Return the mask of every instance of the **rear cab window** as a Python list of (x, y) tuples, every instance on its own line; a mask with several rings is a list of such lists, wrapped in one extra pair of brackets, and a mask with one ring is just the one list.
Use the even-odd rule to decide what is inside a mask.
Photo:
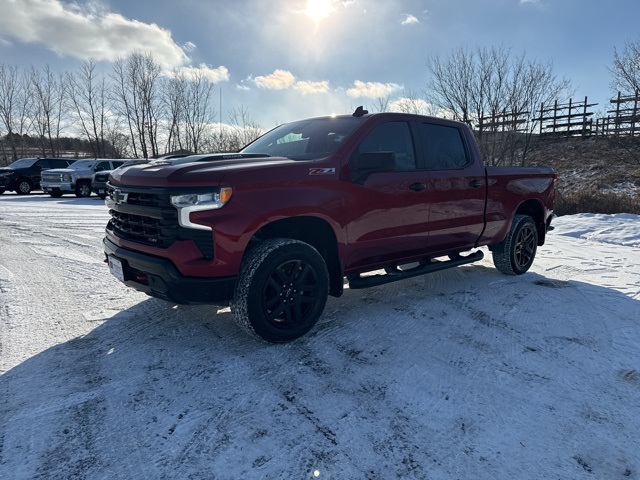
[(470, 155), (461, 131), (456, 127), (432, 123), (420, 122), (419, 127), (420, 136), (427, 170), (456, 170), (463, 169), (472, 163)]

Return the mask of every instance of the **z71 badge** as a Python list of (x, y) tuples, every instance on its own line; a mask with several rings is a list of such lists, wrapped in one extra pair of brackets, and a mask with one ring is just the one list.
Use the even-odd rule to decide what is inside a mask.
[(330, 168), (326, 167), (328, 168), (309, 168), (309, 174), (310, 176), (319, 175), (332, 175), (336, 173), (335, 168)]

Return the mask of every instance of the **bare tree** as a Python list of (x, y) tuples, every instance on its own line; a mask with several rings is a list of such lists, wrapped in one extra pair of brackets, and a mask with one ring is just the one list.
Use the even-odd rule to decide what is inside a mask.
[(47, 64), (41, 75), (35, 68), (31, 68), (30, 74), (31, 86), (34, 96), (34, 124), (41, 143), (42, 156), (47, 156), (47, 149), (53, 157), (58, 155), (58, 144), (65, 115), (65, 106), (66, 88), (63, 74), (55, 75)]
[(101, 157), (116, 156), (109, 151), (109, 144), (106, 139), (109, 126), (108, 85), (106, 78), (97, 74), (95, 61), (91, 59), (83, 62), (76, 74), (68, 74), (66, 78), (69, 91), (69, 102), (82, 133), (90, 145), (93, 154), (96, 158)]
[(163, 116), (163, 107), (161, 87), (160, 83), (161, 70), (151, 53), (143, 53), (135, 52), (126, 60), (119, 58), (114, 63), (112, 77), (114, 81), (113, 88), (114, 103), (118, 112), (124, 119), (131, 140), (133, 152), (136, 157), (141, 156), (147, 158), (159, 156), (158, 139), (160, 121)]
[(241, 107), (230, 110), (228, 114), (230, 120), (229, 124), (220, 126), (221, 127), (207, 136), (204, 144), (206, 149), (213, 152), (236, 152), (256, 139), (265, 132), (250, 115), (247, 107), (241, 106)]
[(24, 155), (26, 150), (20, 141), (24, 135), (28, 134), (32, 125), (32, 120), (30, 114), (32, 103), (32, 97), (30, 94), (30, 83), (28, 75), (20, 74), (16, 66), (6, 66), (0, 63), (0, 120), (6, 129), (11, 158), (15, 160)]
[(627, 41), (621, 52), (614, 48), (614, 59), (612, 68), (609, 69), (612, 76), (612, 86), (615, 90), (627, 93), (634, 94), (640, 90), (640, 39), (633, 41)]
[(173, 151), (176, 147), (196, 153), (202, 152), (204, 138), (211, 127), (217, 113), (212, 107), (212, 96), (214, 84), (199, 70), (195, 70), (188, 76), (181, 72), (174, 72), (170, 80), (165, 83), (165, 101), (168, 109), (169, 133), (168, 144)]
[[(535, 113), (542, 102), (547, 104), (570, 89), (570, 81), (557, 78), (553, 73), (553, 64), (528, 60), (525, 54), (514, 56), (509, 49), (502, 47), (474, 49), (458, 48), (445, 57), (434, 56), (428, 59), (427, 65), (430, 72), (426, 95), (428, 100), (436, 110), (449, 112), (454, 119), (466, 122), (473, 127), (478, 135), (482, 152), (486, 160), (495, 165), (506, 163), (524, 163), (539, 122), (535, 119)], [(492, 118), (489, 128), (485, 128), (487, 118)], [(520, 124), (518, 119), (525, 117), (527, 122)]]

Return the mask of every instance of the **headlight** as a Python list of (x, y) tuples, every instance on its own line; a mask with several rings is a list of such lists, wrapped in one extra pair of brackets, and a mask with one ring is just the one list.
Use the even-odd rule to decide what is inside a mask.
[(221, 187), (218, 191), (209, 193), (199, 194), (192, 194), (172, 195), (170, 198), (171, 204), (177, 208), (179, 224), (184, 227), (202, 230), (212, 230), (208, 226), (193, 222), (190, 217), (191, 213), (221, 208), (228, 202), (232, 195), (233, 191), (231, 187)]
[(62, 181), (65, 182), (72, 182), (72, 175), (70, 174), (63, 174), (62, 177)]
[(232, 187), (222, 187), (218, 192), (199, 194), (191, 194), (175, 195), (171, 196), (171, 204), (178, 208), (183, 208), (198, 207), (197, 210), (212, 209), (221, 208), (231, 198), (232, 192)]

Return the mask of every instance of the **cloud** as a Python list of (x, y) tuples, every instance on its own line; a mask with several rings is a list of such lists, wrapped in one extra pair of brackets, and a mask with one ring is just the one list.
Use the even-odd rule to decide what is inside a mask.
[(91, 2), (81, 6), (76, 3), (71, 5), (65, 4), (58, 0), (0, 0), (0, 30), (3, 36), (25, 43), (41, 45), (62, 56), (70, 56), (85, 60), (91, 58), (97, 61), (110, 61), (134, 51), (150, 52), (158, 63), (163, 67), (169, 69), (179, 67), (189, 62), (183, 49), (174, 42), (170, 32), (155, 25), (128, 19), (119, 14), (107, 12), (96, 4)]
[(256, 76), (253, 80), (256, 85), (260, 88), (280, 90), (289, 88), (293, 86), (295, 82), (295, 77), (291, 72), (278, 69), (271, 74), (264, 76)]
[(402, 25), (406, 25), (417, 24), (421, 22), (414, 16), (410, 14), (404, 14), (404, 18), (401, 23)]
[(431, 109), (431, 105), (424, 100), (419, 98), (403, 97), (404, 98), (399, 98), (393, 101), (389, 104), (389, 111), (396, 112), (408, 113), (417, 114), (428, 114)]
[(213, 83), (218, 83), (229, 80), (229, 73), (227, 68), (223, 66), (213, 68), (204, 64), (201, 64), (197, 66), (185, 66), (178, 69), (179, 72), (184, 74), (188, 78), (193, 77), (200, 74)]
[(182, 45), (182, 49), (185, 51), (190, 53), (196, 50), (197, 46), (192, 42), (186, 42), (186, 43)]
[(356, 79), (352, 88), (349, 88), (346, 92), (348, 96), (356, 98), (360, 97), (369, 98), (380, 98), (385, 97), (403, 88), (403, 86), (393, 83), (363, 82)]
[(329, 91), (329, 81), (316, 81), (318, 82), (310, 81), (299, 81), (294, 84), (295, 89), (300, 91), (304, 94), (317, 93), (325, 93)]

